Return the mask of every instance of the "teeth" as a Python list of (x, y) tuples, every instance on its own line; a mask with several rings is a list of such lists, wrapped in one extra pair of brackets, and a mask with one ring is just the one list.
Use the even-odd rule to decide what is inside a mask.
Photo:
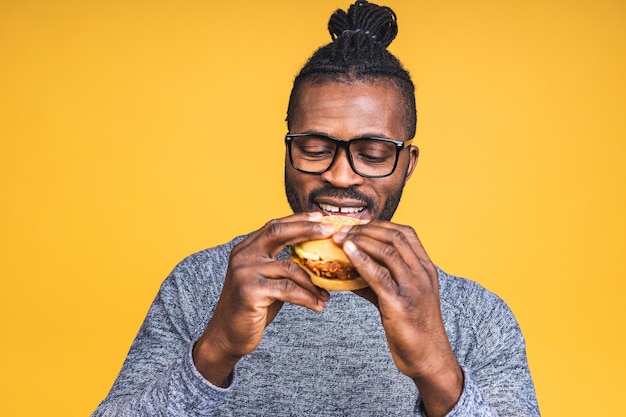
[(340, 208), (338, 207), (326, 204), (320, 204), (320, 208), (325, 211), (330, 212), (339, 212), (340, 210)]
[(357, 213), (362, 211), (363, 209), (363, 207), (346, 207), (340, 209), (341, 213)]
[(365, 208), (361, 207), (339, 207), (327, 204), (319, 204), (320, 208), (325, 211), (333, 213), (346, 213), (344, 214), (352, 213), (356, 213), (360, 212)]

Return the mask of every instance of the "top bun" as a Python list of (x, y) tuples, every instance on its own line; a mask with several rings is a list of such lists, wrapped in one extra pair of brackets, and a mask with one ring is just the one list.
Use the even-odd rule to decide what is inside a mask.
[(346, 225), (350, 225), (350, 226), (359, 224), (360, 220), (356, 218), (352, 217), (344, 216), (331, 215), (329, 216), (324, 216), (321, 221), (323, 223), (332, 224), (335, 228), (336, 231), (339, 231), (342, 227)]
[[(325, 239), (306, 241), (296, 245), (296, 252), (304, 258), (314, 260), (327, 261), (332, 260), (351, 263), (341, 247), (334, 243), (331, 237)], [(332, 224), (337, 232), (345, 225), (356, 225), (360, 223), (359, 219), (345, 216), (332, 216), (323, 216), (322, 223)]]

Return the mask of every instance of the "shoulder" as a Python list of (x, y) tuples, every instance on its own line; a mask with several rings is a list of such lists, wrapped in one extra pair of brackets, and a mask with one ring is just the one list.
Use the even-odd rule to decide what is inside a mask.
[(442, 304), (446, 305), (450, 308), (456, 309), (467, 312), (468, 310), (477, 312), (485, 309), (489, 309), (505, 305), (504, 301), (497, 295), (487, 289), (477, 282), (464, 278), (449, 274), (438, 268), (438, 274), (440, 291)]
[(442, 309), (446, 308), (457, 314), (477, 316), (482, 316), (496, 310), (502, 312), (510, 311), (507, 305), (502, 298), (487, 289), (477, 282), (464, 278), (448, 274), (440, 269), (438, 269), (438, 274)]
[(518, 323), (511, 310), (504, 300), (478, 283), (467, 279), (451, 275), (439, 269), (439, 279), (441, 307), (447, 332), (455, 350), (463, 351), (470, 348), (472, 344), (484, 345), (487, 340), (491, 340), (520, 339), (521, 335)]
[(172, 272), (172, 275), (179, 275), (210, 276), (215, 274), (216, 272), (225, 271), (229, 260), (230, 254), (234, 247), (250, 235), (234, 237), (231, 241), (209, 248), (196, 252), (186, 257), (180, 262), (176, 266)]
[(244, 240), (247, 236), (239, 236), (226, 243), (191, 254), (177, 264), (161, 285), (155, 302), (161, 304), (173, 315), (183, 319), (202, 329), (203, 324), (207, 319), (209, 313), (213, 311), (222, 290), (231, 251), (239, 243)]

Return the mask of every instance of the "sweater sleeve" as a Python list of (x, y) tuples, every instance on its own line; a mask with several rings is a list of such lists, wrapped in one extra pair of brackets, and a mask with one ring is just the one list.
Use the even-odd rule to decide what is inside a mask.
[(195, 368), (191, 353), (194, 342), (204, 329), (206, 318), (210, 314), (212, 298), (199, 287), (207, 288), (210, 286), (198, 285), (195, 277), (199, 263), (189, 258), (176, 267), (163, 283), (131, 347), (121, 370), (108, 395), (92, 415), (92, 417), (155, 417), (159, 416), (180, 417), (192, 415), (197, 416), (211, 416), (232, 390), (234, 383), (231, 375), (231, 384), (226, 388), (217, 387), (208, 382)]
[[(468, 372), (466, 367), (461, 366), (464, 376), (464, 384), (462, 394), (454, 408), (447, 414), (447, 417), (497, 417), (498, 415), (486, 402), (483, 397), (479, 388), (476, 383)], [(428, 417), (426, 413), (420, 398), (418, 396), (415, 417)]]
[[(463, 285), (457, 289), (463, 294), (463, 308), (456, 308), (448, 304), (448, 311), (456, 310), (462, 322), (472, 324), (467, 328), (462, 330), (452, 325), (446, 326), (452, 345), (464, 375), (464, 384), (462, 394), (454, 408), (448, 413), (446, 417), (535, 417), (540, 415), (534, 386), (528, 366), (525, 341), (518, 323), (510, 309), (503, 300), (494, 294), (483, 290), (478, 284), (463, 280)], [(416, 416), (427, 416), (419, 398), (416, 407)], [(446, 299), (441, 302), (447, 304)]]

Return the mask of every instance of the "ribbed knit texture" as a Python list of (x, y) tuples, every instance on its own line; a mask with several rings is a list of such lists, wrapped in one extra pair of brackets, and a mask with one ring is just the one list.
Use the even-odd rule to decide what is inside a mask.
[[(91, 417), (292, 416), (397, 416), (422, 415), (419, 395), (413, 382), (397, 370), (390, 355), (378, 312), (370, 303), (351, 293), (333, 293), (323, 313), (317, 313), (287, 303), (268, 328), (258, 349), (239, 361), (229, 388), (218, 388), (206, 381), (194, 368), (190, 349), (206, 327), (221, 291), (230, 251), (241, 237), (227, 244), (194, 254), (180, 263), (163, 283), (133, 344), (121, 371), (109, 394)], [(466, 377), (462, 397), (448, 416), (539, 416), (534, 387), (528, 370), (524, 340), (514, 316), (502, 300), (476, 283), (439, 272), (442, 312), (449, 339)]]

